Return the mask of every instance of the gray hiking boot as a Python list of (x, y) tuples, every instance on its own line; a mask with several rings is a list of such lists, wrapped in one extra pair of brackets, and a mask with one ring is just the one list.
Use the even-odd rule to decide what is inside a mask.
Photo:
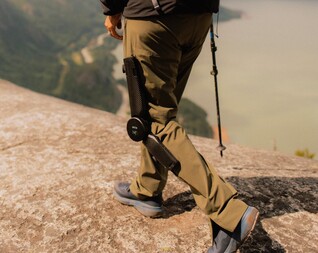
[(233, 233), (231, 233), (225, 230), (221, 229), (214, 240), (213, 246), (209, 248), (207, 253), (235, 253), (242, 244), (247, 240), (254, 228), (256, 224), (259, 215), (259, 211), (253, 207), (248, 207), (241, 219), (241, 220), (236, 228)]
[(141, 213), (145, 216), (154, 218), (162, 216), (163, 211), (162, 204), (162, 197), (161, 195), (156, 197), (146, 197), (142, 199), (140, 199), (133, 195), (130, 190), (130, 184), (126, 182), (116, 182), (114, 186), (113, 196), (121, 203), (126, 205), (133, 206)]

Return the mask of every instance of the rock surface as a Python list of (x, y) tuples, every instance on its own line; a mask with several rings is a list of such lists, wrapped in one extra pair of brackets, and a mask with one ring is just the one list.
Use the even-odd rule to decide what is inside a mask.
[[(127, 137), (125, 127), (125, 120), (109, 113), (89, 108), (29, 91), (0, 79), (0, 252), (99, 252), (120, 253), (125, 252), (140, 253), (189, 252), (196, 253), (205, 252), (210, 245), (210, 236), (207, 218), (196, 206), (188, 187), (171, 174), (164, 195), (165, 217), (158, 219), (152, 219), (141, 216), (134, 208), (121, 205), (112, 198), (113, 183), (117, 180), (130, 180), (135, 176), (139, 163), (139, 146)], [(261, 211), (261, 216), (254, 233), (241, 250), (241, 252), (318, 252), (318, 187), (318, 162), (272, 152), (251, 149), (235, 145), (229, 145), (222, 160), (215, 150), (217, 143), (211, 140), (197, 137), (191, 137), (196, 147), (207, 159), (213, 163), (221, 175), (226, 178), (239, 190), (241, 198)]]

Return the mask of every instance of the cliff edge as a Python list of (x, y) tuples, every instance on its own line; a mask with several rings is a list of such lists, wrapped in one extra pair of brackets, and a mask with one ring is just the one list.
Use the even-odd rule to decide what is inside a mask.
[[(164, 195), (165, 217), (158, 219), (152, 219), (141, 216), (134, 208), (121, 205), (112, 198), (113, 183), (117, 180), (129, 180), (134, 177), (139, 164), (139, 145), (128, 138), (125, 129), (126, 121), (115, 115), (33, 92), (0, 79), (0, 252), (95, 252), (118, 253), (127, 252), (138, 253), (189, 252), (196, 253), (205, 252), (210, 245), (210, 237), (207, 219), (196, 206), (188, 187), (171, 174)], [(243, 247), (240, 252), (318, 252), (318, 186), (318, 162), (273, 152), (251, 149), (235, 145), (229, 145), (222, 160), (215, 149), (217, 145), (213, 140), (190, 136), (195, 145), (208, 161), (212, 161), (219, 173), (229, 181), (239, 190), (241, 198), (250, 204), (259, 208), (261, 216), (253, 235)]]

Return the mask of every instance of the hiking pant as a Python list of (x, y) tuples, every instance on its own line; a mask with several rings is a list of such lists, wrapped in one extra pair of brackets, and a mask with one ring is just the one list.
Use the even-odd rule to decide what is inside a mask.
[[(176, 158), (180, 162), (181, 168), (178, 177), (189, 185), (197, 205), (201, 209), (208, 215), (211, 220), (223, 228), (231, 232), (235, 229), (247, 207), (246, 203), (236, 199), (237, 193), (234, 188), (220, 177), (212, 166), (205, 161), (192, 144), (183, 128), (176, 120), (178, 106), (187, 82), (193, 64), (200, 52), (207, 35), (211, 22), (211, 14), (176, 14), (142, 19), (125, 19), (124, 52), (125, 57), (135, 56), (140, 61), (146, 81), (146, 88), (149, 93), (149, 113), (153, 121), (151, 127), (152, 133), (156, 135)], [(141, 164), (136, 178), (132, 181), (130, 189), (133, 194), (140, 197), (145, 196), (151, 197), (161, 194), (167, 182), (168, 171), (153, 161), (145, 146), (141, 143)]]

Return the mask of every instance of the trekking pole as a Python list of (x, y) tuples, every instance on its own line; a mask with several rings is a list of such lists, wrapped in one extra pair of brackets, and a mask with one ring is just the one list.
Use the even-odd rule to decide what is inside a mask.
[(223, 151), (227, 148), (223, 145), (222, 141), (222, 137), (221, 122), (220, 113), (219, 102), (218, 87), (217, 76), (218, 72), (216, 64), (216, 58), (215, 53), (217, 49), (214, 38), (213, 21), (213, 17), (212, 19), (210, 29), (211, 48), (212, 56), (213, 69), (211, 71), (211, 75), (215, 76), (214, 77), (215, 88), (216, 104), (217, 115), (218, 125), (218, 129), (219, 145), (217, 148), (220, 152), (221, 157), (223, 157)]

